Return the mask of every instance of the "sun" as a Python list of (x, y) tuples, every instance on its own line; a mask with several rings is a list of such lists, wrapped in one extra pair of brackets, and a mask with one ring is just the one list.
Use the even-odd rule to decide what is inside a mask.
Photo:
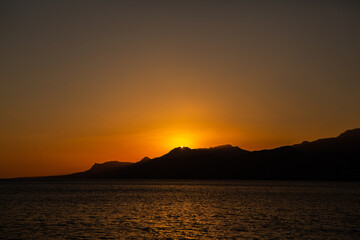
[(204, 133), (197, 129), (192, 128), (176, 128), (162, 129), (161, 133), (159, 130), (159, 138), (157, 139), (159, 146), (161, 146), (162, 151), (169, 151), (173, 149), (186, 149), (188, 148), (193, 149), (198, 148), (203, 146), (203, 139), (207, 139), (209, 135)]
[(186, 133), (182, 132), (184, 133), (171, 134), (173, 135), (169, 136), (167, 140), (165, 141), (168, 149), (180, 148), (184, 150), (185, 146), (192, 147), (194, 147), (196, 138), (191, 134)]

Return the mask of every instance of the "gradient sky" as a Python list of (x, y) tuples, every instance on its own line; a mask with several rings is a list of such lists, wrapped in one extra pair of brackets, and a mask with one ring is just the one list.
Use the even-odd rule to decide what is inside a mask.
[(183, 145), (193, 148), (214, 146), (227, 143), (251, 150), (276, 147), (324, 137), (335, 136), (348, 129), (360, 127), (360, 1), (354, 1), (158, 1), (0, 1), (0, 177), (8, 177), (64, 174), (88, 169), (93, 163), (114, 160), (136, 162), (145, 156), (154, 157), (162, 155), (175, 147)]

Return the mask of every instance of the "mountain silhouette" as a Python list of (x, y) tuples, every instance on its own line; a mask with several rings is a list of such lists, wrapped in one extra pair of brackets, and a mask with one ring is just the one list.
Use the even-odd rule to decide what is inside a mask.
[(249, 151), (230, 145), (225, 145), (209, 148), (191, 149), (187, 147), (175, 148), (163, 156), (151, 159), (147, 157), (136, 163), (112, 161), (93, 165), (88, 171), (61, 176), (57, 176), (30, 178), (39, 180), (64, 179), (91, 179), (118, 178), (129, 179), (133, 178), (186, 179), (241, 179), (296, 180), (337, 180), (360, 181), (360, 129), (353, 129), (342, 133), (338, 137), (321, 139), (311, 142), (304, 141), (300, 144), (259, 151)]
[(74, 178), (108, 178), (109, 174), (115, 176), (116, 172), (122, 168), (130, 165), (134, 163), (128, 162), (109, 161), (111, 162), (100, 163), (102, 164), (96, 163), (88, 170), (84, 172), (76, 173), (67, 176)]

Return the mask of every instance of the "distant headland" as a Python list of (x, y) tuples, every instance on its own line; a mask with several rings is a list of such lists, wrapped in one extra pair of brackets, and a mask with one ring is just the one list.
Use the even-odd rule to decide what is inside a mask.
[(146, 157), (136, 163), (112, 161), (93, 165), (88, 171), (58, 176), (37, 177), (8, 179), (9, 180), (60, 180), (83, 179), (243, 179), (266, 180), (324, 180), (347, 181), (360, 181), (360, 127), (343, 133), (336, 137), (321, 139), (311, 142), (305, 141), (299, 144), (260, 151), (248, 151), (232, 145), (226, 145), (208, 148), (192, 149), (185, 147), (175, 148), (163, 156), (151, 159)]

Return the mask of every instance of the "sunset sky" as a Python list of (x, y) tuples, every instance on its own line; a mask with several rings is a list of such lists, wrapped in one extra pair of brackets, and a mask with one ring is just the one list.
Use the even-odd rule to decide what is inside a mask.
[(161, 156), (176, 147), (183, 145), (191, 148), (208, 147), (224, 144), (232, 144), (248, 150), (271, 148), (303, 141), (335, 136), (348, 129), (360, 127), (360, 1), (219, 1), (136, 1), (0, 1), (0, 178), (11, 177), (63, 174), (86, 170), (94, 163), (114, 160), (135, 162), (146, 156), (153, 157)]

